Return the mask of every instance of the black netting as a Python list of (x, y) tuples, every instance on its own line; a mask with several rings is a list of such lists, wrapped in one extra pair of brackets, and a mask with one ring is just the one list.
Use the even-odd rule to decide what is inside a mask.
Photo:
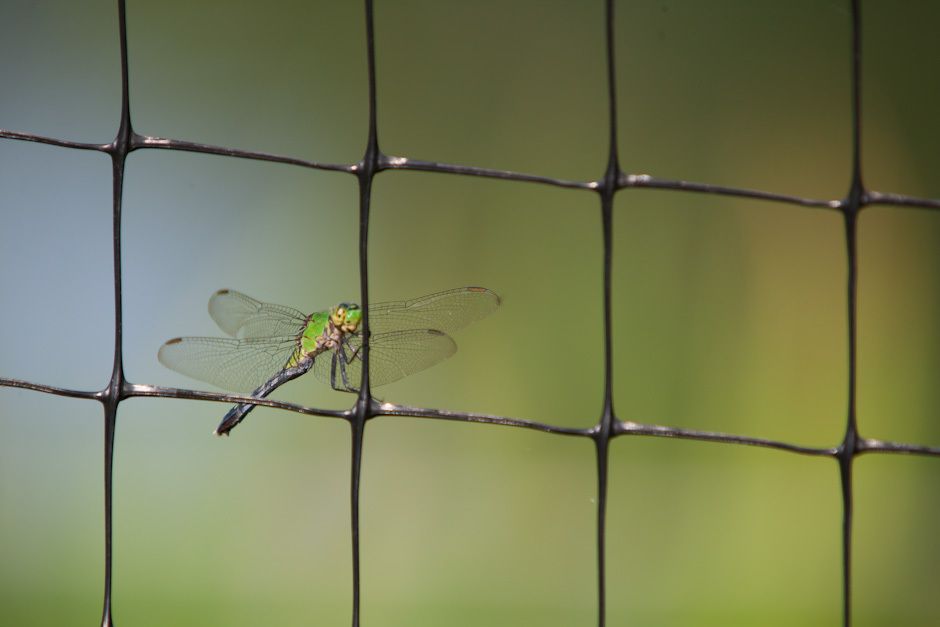
[[(118, 2), (122, 77), (121, 116), (116, 139), (105, 145), (73, 142), (10, 130), (0, 130), (0, 137), (104, 154), (111, 158), (113, 177), (113, 265), (115, 313), (113, 373), (106, 388), (94, 391), (64, 389), (39, 383), (0, 378), (0, 385), (102, 403), (104, 411), (105, 467), (104, 493), (105, 568), (103, 626), (113, 624), (111, 612), (112, 519), (116, 513), (111, 508), (115, 427), (119, 405), (130, 398), (153, 397), (261, 404), (301, 413), (346, 420), (352, 430), (352, 481), (351, 485), (353, 625), (359, 625), (360, 588), (359, 497), (363, 438), (369, 419), (384, 416), (408, 416), (428, 419), (507, 426), (590, 440), (595, 447), (597, 464), (597, 564), (598, 624), (604, 625), (608, 587), (605, 582), (605, 550), (609, 447), (612, 439), (623, 436), (646, 436), (703, 441), (776, 449), (794, 454), (830, 458), (838, 468), (842, 487), (843, 624), (850, 625), (851, 598), (854, 460), (860, 455), (894, 453), (940, 456), (940, 448), (864, 437), (859, 433), (856, 422), (858, 239), (857, 229), (859, 213), (871, 205), (940, 209), (940, 201), (868, 189), (862, 180), (861, 162), (860, 68), (861, 1), (848, 1), (852, 48), (846, 50), (851, 70), (852, 118), (844, 122), (851, 127), (851, 177), (843, 199), (821, 199), (628, 173), (621, 170), (618, 149), (614, 37), (614, 1), (605, 2), (607, 109), (609, 123), (607, 168), (597, 180), (581, 181), (385, 155), (377, 140), (375, 44), (372, 0), (366, 0), (366, 33), (369, 87), (368, 141), (361, 161), (353, 164), (320, 163), (294, 157), (142, 135), (131, 125), (125, 4)], [(597, 197), (603, 234), (604, 347), (597, 357), (604, 367), (603, 410), (595, 425), (588, 428), (573, 428), (503, 416), (405, 406), (371, 399), (367, 368), (363, 370), (362, 390), (353, 406), (344, 411), (324, 410), (271, 399), (254, 399), (247, 396), (162, 387), (127, 381), (122, 363), (124, 318), (122, 310), (121, 225), (125, 161), (129, 153), (156, 149), (202, 153), (278, 163), (348, 174), (356, 178), (359, 192), (359, 262), (361, 305), (369, 307), (369, 226), (373, 179), (378, 173), (408, 170), (496, 179), (573, 189)], [(645, 189), (754, 199), (838, 214), (844, 223), (846, 261), (848, 270), (844, 301), (848, 322), (848, 368), (849, 388), (844, 437), (836, 447), (819, 448), (781, 441), (637, 422), (619, 418), (613, 405), (612, 334), (619, 323), (612, 316), (611, 276), (614, 200), (617, 193)], [(370, 348), (365, 344), (362, 357), (368, 364)]]

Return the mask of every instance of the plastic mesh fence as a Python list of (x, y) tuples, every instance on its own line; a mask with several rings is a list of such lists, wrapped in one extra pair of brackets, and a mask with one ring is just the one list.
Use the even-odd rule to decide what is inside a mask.
[[(102, 625), (112, 625), (112, 467), (118, 406), (131, 397), (154, 397), (252, 403), (318, 416), (326, 416), (347, 421), (352, 433), (351, 486), (353, 625), (360, 625), (360, 596), (359, 497), (363, 436), (369, 419), (384, 416), (406, 416), (507, 426), (590, 440), (595, 447), (597, 464), (597, 624), (605, 625), (607, 588), (605, 554), (609, 446), (616, 437), (645, 436), (717, 442), (733, 445), (771, 448), (795, 454), (831, 458), (838, 468), (842, 491), (842, 548), (843, 624), (851, 625), (853, 498), (853, 462), (859, 455), (892, 453), (940, 456), (940, 448), (862, 437), (856, 423), (858, 238), (857, 227), (859, 212), (872, 205), (940, 210), (940, 201), (868, 189), (863, 182), (861, 164), (860, 68), (861, 1), (850, 0), (851, 49), (846, 51), (851, 61), (852, 133), (851, 178), (843, 199), (820, 199), (627, 173), (621, 169), (618, 154), (614, 35), (614, 1), (606, 1), (606, 63), (609, 146), (606, 169), (597, 180), (581, 181), (385, 155), (377, 141), (375, 48), (373, 2), (365, 1), (369, 93), (368, 139), (362, 159), (356, 164), (320, 163), (292, 157), (138, 134), (131, 123), (125, 3), (118, 1), (122, 81), (120, 123), (114, 140), (104, 145), (68, 141), (0, 128), (0, 137), (107, 154), (111, 158), (113, 177), (113, 265), (115, 312), (113, 369), (110, 382), (104, 389), (92, 391), (59, 388), (41, 383), (0, 378), (0, 385), (100, 402), (104, 411), (105, 580)], [(597, 196), (603, 232), (604, 342), (602, 357), (604, 369), (603, 410), (594, 427), (572, 428), (510, 417), (406, 406), (388, 402), (379, 403), (371, 397), (367, 368), (363, 368), (362, 390), (353, 406), (345, 411), (324, 410), (275, 400), (132, 383), (125, 378), (122, 360), (123, 346), (121, 223), (125, 160), (130, 152), (155, 149), (186, 151), (272, 162), (343, 173), (356, 177), (359, 188), (359, 242), (360, 302), (366, 309), (370, 301), (368, 264), (370, 207), (373, 178), (382, 171), (409, 170), (490, 178), (568, 188)], [(848, 393), (844, 437), (836, 447), (819, 448), (733, 434), (686, 429), (620, 419), (613, 408), (612, 331), (618, 322), (612, 316), (611, 275), (614, 198), (620, 192), (640, 188), (756, 199), (838, 213), (843, 219), (848, 273), (844, 292), (848, 326)], [(361, 358), (368, 365), (369, 351), (367, 342)]]

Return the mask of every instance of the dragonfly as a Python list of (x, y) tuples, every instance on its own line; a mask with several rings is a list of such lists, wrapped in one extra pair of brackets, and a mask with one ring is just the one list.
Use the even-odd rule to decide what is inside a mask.
[[(255, 398), (265, 398), (279, 386), (312, 370), (316, 377), (338, 391), (358, 393), (362, 374), (363, 341), (361, 323), (364, 312), (358, 304), (346, 302), (308, 314), (287, 306), (262, 302), (235, 290), (223, 289), (212, 294), (208, 304), (209, 315), (228, 337), (177, 337), (164, 342), (157, 355), (161, 364), (181, 374), (233, 392), (250, 392)], [(369, 305), (370, 387), (382, 386), (426, 369), (454, 354), (457, 346), (449, 334), (493, 313), (502, 301), (495, 292), (483, 287), (461, 287), (407, 300), (385, 302)], [(216, 435), (228, 435), (256, 405), (240, 403), (226, 414), (215, 431)]]

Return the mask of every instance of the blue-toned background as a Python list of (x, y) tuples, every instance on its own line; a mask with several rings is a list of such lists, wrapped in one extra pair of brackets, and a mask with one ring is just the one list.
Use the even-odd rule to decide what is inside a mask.
[[(630, 189), (617, 195), (614, 222), (614, 404), (620, 418), (750, 435), (816, 446), (836, 445), (844, 429), (847, 386), (846, 259), (841, 218), (834, 212), (712, 196)], [(114, 614), (120, 625), (348, 624), (351, 602), (348, 427), (341, 422), (260, 408), (227, 440), (210, 436), (226, 405), (134, 398), (119, 407), (115, 465)], [(362, 610), (364, 625), (590, 625), (596, 623), (595, 460), (589, 442), (490, 426), (382, 417), (366, 430), (362, 490)], [(602, 229), (595, 195), (529, 184), (390, 171), (375, 180), (369, 240), (372, 300), (407, 298), (463, 285), (485, 285), (505, 297), (497, 314), (457, 334), (459, 353), (439, 366), (377, 391), (394, 402), (515, 416), (570, 426), (591, 426), (602, 411)], [(618, 146), (625, 171), (830, 199), (844, 196), (850, 175), (849, 2), (617, 2)], [(733, 446), (635, 438), (613, 443), (608, 528), (608, 625), (833, 625), (841, 623), (841, 500), (834, 462)], [(388, 154), (585, 180), (601, 177), (607, 158), (603, 4), (598, 2), (379, 2), (376, 7), (379, 141)], [(181, 152), (139, 151), (128, 157), (123, 210), (124, 363), (132, 382), (210, 389), (161, 367), (155, 351), (170, 336), (217, 334), (205, 304), (222, 286), (309, 311), (358, 297), (358, 200), (355, 179), (347, 175)], [(364, 16), (359, 2), (201, 3), (128, 2), (131, 114), (138, 132), (345, 164), (358, 160), (365, 144), (367, 109)], [(110, 162), (104, 155), (0, 140), (0, 376), (84, 389), (101, 389), (109, 379), (113, 346)], [(102, 419), (100, 405), (0, 387), (0, 625), (93, 625), (100, 619), (103, 568)], [(862, 435), (940, 446), (940, 291), (940, 213), (872, 207), (860, 217), (858, 418)], [(0, 128), (104, 144), (115, 135), (120, 99), (116, 8), (111, 1), (7, 3), (0, 24)], [(863, 1), (863, 165), (866, 184), (876, 190), (940, 197), (936, 7)], [(856, 461), (855, 626), (936, 624), (940, 464), (934, 459), (864, 456)], [(321, 407), (345, 408), (353, 400), (304, 377), (277, 391), (275, 397)]]

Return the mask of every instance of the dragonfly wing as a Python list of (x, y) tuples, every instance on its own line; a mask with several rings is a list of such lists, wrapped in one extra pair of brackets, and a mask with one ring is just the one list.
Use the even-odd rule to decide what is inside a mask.
[[(370, 343), (370, 380), (372, 387), (382, 386), (423, 370), (453, 355), (456, 351), (456, 344), (450, 336), (435, 329), (408, 329), (375, 334)], [(333, 351), (320, 354), (315, 360), (313, 369), (316, 376), (328, 384), (335, 382), (337, 389), (342, 389), (341, 367), (337, 353)], [(346, 378), (352, 390), (358, 390), (361, 379), (361, 336), (349, 336), (346, 345)]]
[(185, 337), (169, 340), (158, 351), (158, 359), (164, 366), (187, 376), (231, 391), (250, 392), (261, 385), (285, 367), (297, 347), (297, 339), (293, 337), (253, 338), (244, 339), (200, 337)]
[(297, 336), (303, 329), (308, 317), (300, 311), (286, 306), (261, 302), (235, 290), (223, 289), (213, 294), (209, 301), (209, 314), (221, 329), (230, 336), (238, 338), (255, 338), (279, 336)]
[(500, 304), (500, 297), (489, 289), (478, 287), (462, 287), (409, 300), (378, 303), (370, 306), (368, 311), (370, 328), (373, 334), (373, 343), (378, 334), (408, 329), (421, 330), (435, 329), (446, 333), (450, 333), (484, 317), (494, 312)]

